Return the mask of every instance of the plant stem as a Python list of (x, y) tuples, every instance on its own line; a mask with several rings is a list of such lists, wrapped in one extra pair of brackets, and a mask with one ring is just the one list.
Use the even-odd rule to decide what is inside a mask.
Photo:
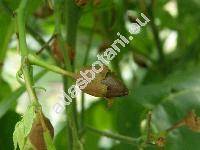
[[(25, 12), (26, 9), (25, 9), (27, 5), (29, 0), (22, 0), (22, 1), (19, 7), (18, 13), (17, 17), (18, 16), (17, 22), (18, 24), (19, 44), (21, 55), (23, 57), (27, 56), (28, 54), (28, 52), (26, 42), (25, 27), (25, 16), (26, 12), (25, 14), (26, 10)], [(23, 58), (22, 61), (23, 63)]]
[[(76, 5), (74, 0), (65, 0), (65, 6), (67, 11), (65, 16), (66, 22), (66, 31), (67, 35), (66, 38), (67, 50), (68, 56), (66, 55), (64, 56), (65, 58), (70, 60), (70, 62), (69, 63), (65, 63), (65, 68), (69, 68), (68, 69), (73, 72), (75, 71), (75, 58), (76, 50), (75, 52), (76, 47), (77, 31), (78, 22), (80, 17), (80, 8)], [(82, 145), (80, 142), (78, 134), (78, 129), (77, 112), (77, 108), (76, 99), (73, 99), (71, 106), (67, 106), (69, 107), (67, 111), (68, 119), (68, 124), (71, 129), (72, 141), (72, 148), (73, 150), (77, 150), (82, 149)], [(64, 84), (65, 90), (68, 88), (68, 84), (72, 84), (72, 81), (68, 79)]]
[[(75, 1), (71, 0), (65, 0), (65, 4), (67, 12), (66, 13), (65, 20), (66, 18), (66, 34), (67, 32), (66, 40), (68, 56), (64, 56), (67, 57), (70, 61), (70, 63), (69, 64), (65, 64), (65, 67), (70, 68), (69, 70), (73, 72), (75, 71), (75, 62), (76, 46), (77, 32), (77, 28), (80, 16), (81, 10), (75, 3)], [(71, 111), (73, 111), (73, 116), (75, 123), (75, 124), (78, 129), (77, 112), (77, 106), (76, 99), (74, 99), (72, 103), (72, 107)], [(71, 84), (71, 82), (72, 81), (68, 80), (68, 84)], [(65, 86), (67, 86), (66, 84)]]
[[(95, 27), (95, 24), (94, 24), (91, 31), (90, 32), (90, 33), (87, 46), (85, 55), (83, 63), (83, 67), (84, 66), (87, 64), (87, 60), (89, 55), (89, 53), (92, 43), (93, 35)], [(81, 131), (84, 127), (84, 118), (85, 110), (84, 106), (85, 102), (85, 96), (83, 92), (82, 91), (81, 100), (81, 118), (80, 123)]]
[(180, 120), (182, 121), (179, 121), (176, 123), (171, 127), (166, 130), (167, 133), (171, 132), (171, 131), (180, 127), (184, 125), (185, 125), (185, 124), (184, 120)]
[(43, 52), (43, 50), (47, 47), (49, 47), (49, 45), (51, 42), (56, 36), (56, 34), (53, 34), (50, 38), (41, 48), (36, 54), (37, 55), (38, 55)]
[(68, 76), (72, 78), (75, 78), (75, 74), (71, 72), (67, 71), (66, 71), (63, 69), (54, 65), (51, 65), (41, 60), (35, 56), (30, 54), (28, 55), (28, 59), (31, 65), (35, 65), (45, 68), (49, 70), (63, 75)]
[(162, 46), (162, 43), (159, 37), (159, 31), (155, 23), (155, 19), (154, 8), (155, 0), (150, 0), (150, 4), (147, 5), (147, 1), (146, 3), (145, 0), (141, 0), (140, 3), (140, 5), (142, 12), (147, 13), (145, 14), (149, 13), (150, 19), (151, 20), (150, 23), (150, 27), (152, 31), (155, 42), (157, 49), (159, 57), (159, 61), (162, 62), (164, 62), (165, 58)]
[(164, 62), (165, 59), (164, 56), (162, 45), (162, 43), (159, 37), (159, 30), (158, 30), (156, 25), (155, 23), (154, 8), (154, 2), (155, 4), (154, 0), (151, 0), (150, 6), (148, 7), (149, 9), (151, 21), (150, 22), (150, 26), (152, 30), (155, 41), (159, 56), (159, 60), (160, 62)]
[(90, 131), (93, 132), (102, 136), (106, 136), (106, 137), (121, 141), (122, 142), (133, 145), (137, 145), (141, 142), (141, 138), (134, 138), (118, 134), (111, 133), (109, 132), (101, 131), (92, 127), (88, 126), (85, 127)]
[(21, 57), (22, 70), (25, 82), (26, 88), (28, 92), (30, 100), (35, 101), (37, 101), (37, 97), (35, 92), (33, 88), (31, 87), (33, 86), (32, 79), (31, 80), (32, 75), (30, 73), (30, 65), (27, 58), (28, 54), (28, 49), (26, 43), (25, 26), (25, 15), (26, 11), (25, 11), (29, 0), (22, 0), (20, 5), (19, 8), (18, 12), (17, 17), (19, 40), (19, 48), (21, 53), (22, 59)]
[[(70, 55), (73, 57), (69, 57), (70, 54), (76, 54), (75, 53), (76, 35), (77, 25), (79, 17), (77, 15), (78, 11), (77, 6), (76, 7), (73, 0), (65, 0), (65, 6), (67, 7), (63, 12), (65, 15), (66, 13), (65, 17), (68, 21), (66, 25), (67, 27), (67, 32), (66, 30), (67, 36), (67, 40), (66, 38), (67, 46), (67, 51), (65, 50), (64, 41), (62, 37), (61, 30), (61, 23), (62, 25), (61, 16), (62, 7), (63, 3), (60, 1), (55, 1), (55, 31), (57, 34), (58, 40), (62, 51), (64, 56), (64, 64), (65, 69), (67, 68), (68, 70), (74, 72), (74, 60), (73, 55)], [(71, 105), (66, 107), (67, 113), (67, 126), (68, 142), (67, 140), (69, 150), (78, 150), (82, 149), (82, 145), (80, 142), (78, 135), (77, 117), (76, 102), (74, 98), (73, 101)], [(65, 93), (67, 90), (68, 92), (68, 85), (72, 84), (72, 80), (68, 79), (63, 76), (64, 86)]]
[(4, 35), (4, 40), (3, 38), (2, 42), (0, 41), (1, 46), (0, 55), (0, 73), (1, 75), (4, 60), (6, 56), (7, 48), (11, 37), (13, 33), (14, 24), (12, 20), (8, 26), (8, 29), (5, 36)]
[[(2, 100), (1, 100), (0, 104), (0, 108), (1, 112), (0, 115), (0, 119), (8, 110), (8, 108), (9, 110), (12, 105), (13, 107), (13, 105), (18, 98), (24, 93), (26, 89), (25, 85), (22, 86), (17, 89), (18, 90), (13, 91), (12, 95), (10, 95), (4, 99)], [(34, 80), (35, 82), (39, 80), (39, 79), (45, 75), (46, 71), (47, 70), (44, 70), (40, 72), (34, 76)]]
[[(28, 31), (35, 40), (42, 46), (46, 44), (45, 40), (41, 37), (41, 35), (37, 32), (29, 25), (26, 26), (26, 27)], [(51, 50), (49, 45), (45, 47), (47, 50), (47, 52), (51, 54)]]
[[(28, 57), (29, 52), (27, 46), (26, 42), (25, 25), (26, 21), (25, 20), (26, 18), (25, 13), (26, 15), (26, 10), (29, 0), (22, 0), (19, 7), (17, 17), (18, 28), (19, 36), (19, 47), (21, 54), (21, 67), (25, 82), (26, 89), (28, 93), (30, 101), (31, 100), (32, 104), (33, 103), (37, 104), (35, 105), (37, 106), (35, 111), (37, 111), (39, 112), (39, 116), (42, 122), (44, 123), (43, 112), (42, 114), (41, 106), (38, 101), (38, 99), (34, 87), (33, 89), (34, 84), (32, 68), (29, 62)], [(47, 130), (47, 129), (46, 125), (42, 127)]]
[(151, 138), (151, 124), (152, 116), (152, 112), (150, 111), (147, 116), (147, 138), (146, 143), (149, 143)]

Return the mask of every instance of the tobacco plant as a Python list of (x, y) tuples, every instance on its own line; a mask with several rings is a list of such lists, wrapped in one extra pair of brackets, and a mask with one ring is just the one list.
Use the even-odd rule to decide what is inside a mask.
[[(51, 150), (60, 149), (75, 150), (114, 149), (118, 150), (143, 149), (195, 150), (200, 148), (198, 140), (200, 136), (200, 108), (200, 79), (200, 60), (199, 33), (200, 29), (198, 25), (200, 18), (198, 11), (200, 7), (200, 3), (194, 0), (190, 1), (144, 0), (58, 0), (15, 0), (0, 0), (0, 110), (0, 149), (41, 150)], [(89, 82), (82, 79), (82, 73), (94, 68), (93, 64), (99, 56), (105, 54), (107, 49), (112, 49), (117, 40), (120, 47), (114, 59), (107, 64), (100, 65), (101, 72), (96, 74), (94, 79)], [(40, 96), (49, 93), (48, 88), (56, 87), (45, 87), (44, 83), (49, 81), (49, 73), (52, 78), (61, 77), (58, 82), (62, 84), (62, 100), (54, 99), (57, 103), (49, 110), (46, 106), (52, 102), (49, 98), (43, 100)], [(12, 80), (6, 72), (9, 62), (16, 60), (9, 55), (14, 54), (20, 57), (20, 64)], [(27, 93), (24, 99), (27, 103), (23, 113), (19, 113), (20, 97), (23, 93)], [(134, 36), (130, 36), (130, 28), (137, 24), (139, 19), (142, 26)], [(60, 115), (61, 122), (55, 122), (56, 115)], [(37, 81), (44, 79), (40, 87)], [(76, 94), (73, 90), (77, 90), (80, 94)], [(94, 75), (90, 72), (89, 79)], [(79, 89), (72, 86), (77, 84)], [(49, 117), (52, 112), (55, 116)], [(148, 22), (144, 23), (148, 16)], [(88, 95), (92, 96), (90, 101)], [(126, 46), (123, 42), (128, 43)]]

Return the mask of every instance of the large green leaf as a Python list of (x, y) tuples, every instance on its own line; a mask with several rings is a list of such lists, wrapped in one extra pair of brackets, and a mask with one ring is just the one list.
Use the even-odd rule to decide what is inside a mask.
[[(133, 99), (144, 106), (149, 109), (153, 109), (153, 123), (158, 131), (163, 131), (167, 129), (177, 122), (185, 117), (188, 112), (194, 109), (199, 115), (200, 111), (200, 70), (198, 65), (189, 68), (185, 68), (185, 70), (176, 71), (176, 72), (170, 75), (162, 82), (155, 84), (150, 84), (141, 86), (136, 89), (133, 94)], [(200, 137), (200, 133), (196, 133), (186, 128), (181, 128), (180, 130), (176, 130), (170, 134), (167, 138), (167, 142), (166, 149), (181, 150), (186, 150), (188, 149), (195, 150), (200, 148), (200, 144), (198, 142), (194, 142), (196, 138)]]
[(1, 122), (0, 127), (1, 130), (0, 135), (0, 145), (1, 149), (7, 150), (11, 149), (14, 149), (12, 138), (13, 133), (15, 126), (15, 124), (19, 121), (20, 117), (20, 115), (13, 111), (8, 111), (5, 116), (3, 116), (0, 120), (0, 124)]

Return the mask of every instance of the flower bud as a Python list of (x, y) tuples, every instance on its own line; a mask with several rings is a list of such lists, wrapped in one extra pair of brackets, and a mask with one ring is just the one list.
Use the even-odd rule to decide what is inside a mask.
[[(29, 139), (32, 145), (38, 150), (43, 150), (47, 149), (46, 146), (43, 134), (45, 132), (40, 119), (39, 114), (36, 114), (36, 117), (33, 123), (31, 131), (29, 135)], [(45, 125), (49, 131), (52, 138), (53, 138), (54, 134), (54, 130), (52, 125), (49, 120), (49, 119), (44, 116), (43, 117), (43, 118)]]
[[(87, 81), (87, 86), (81, 90), (86, 93), (93, 96), (98, 97), (110, 98), (123, 96), (128, 95), (128, 90), (121, 80), (120, 80), (112, 73), (111, 72), (108, 68), (109, 67), (103, 66), (103, 70), (99, 73), (95, 73), (93, 72), (95, 75), (94, 79), (90, 82), (88, 83)], [(88, 67), (90, 68), (85, 68), (81, 70), (83, 72), (87, 70), (91, 70), (89, 71), (92, 72), (92, 67)], [(82, 77), (80, 73), (79, 72), (76, 76), (76, 79), (80, 79)], [(92, 75), (90, 75), (89, 77), (90, 79)]]

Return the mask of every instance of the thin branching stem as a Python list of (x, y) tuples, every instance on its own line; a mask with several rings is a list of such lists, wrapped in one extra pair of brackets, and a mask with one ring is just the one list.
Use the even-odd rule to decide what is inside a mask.
[(56, 36), (56, 34), (53, 34), (50, 38), (41, 48), (36, 54), (37, 55), (41, 54), (45, 48), (49, 47), (49, 45)]
[(134, 138), (122, 135), (109, 132), (99, 130), (87, 125), (86, 128), (87, 130), (102, 136), (106, 136), (106, 137), (114, 139), (128, 144), (134, 145), (138, 145), (141, 141), (143, 139), (139, 138)]

